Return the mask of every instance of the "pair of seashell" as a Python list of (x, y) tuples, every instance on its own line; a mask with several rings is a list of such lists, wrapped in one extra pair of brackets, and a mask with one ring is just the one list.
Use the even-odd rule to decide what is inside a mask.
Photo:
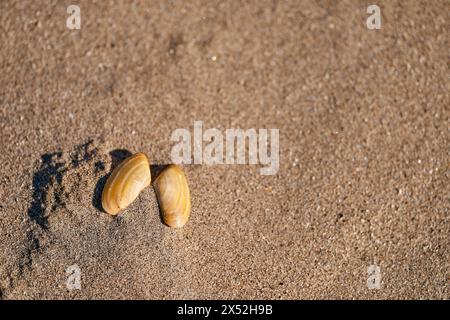
[[(107, 180), (102, 195), (102, 206), (106, 212), (112, 215), (116, 215), (134, 201), (142, 190), (151, 184), (151, 175), (149, 162), (146, 155), (142, 153), (136, 153), (125, 160), (113, 170), (111, 175)], [(158, 200), (164, 223), (170, 227), (179, 228), (185, 225), (189, 217), (191, 204), (190, 199), (190, 194), (186, 177), (181, 168), (177, 165), (172, 164), (163, 170), (154, 182), (154, 186)]]

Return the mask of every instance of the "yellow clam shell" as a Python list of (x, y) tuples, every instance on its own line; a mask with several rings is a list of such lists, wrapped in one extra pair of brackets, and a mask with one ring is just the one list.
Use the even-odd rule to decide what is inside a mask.
[(117, 166), (107, 180), (102, 193), (102, 208), (108, 213), (115, 216), (120, 210), (124, 209), (135, 200), (141, 191), (146, 187), (150, 185), (151, 179), (150, 166), (146, 155), (142, 153), (136, 153), (125, 160)]
[(167, 225), (174, 228), (180, 228), (184, 226), (189, 219), (191, 204), (189, 190), (186, 177), (182, 169), (177, 165), (171, 164), (156, 178), (154, 185), (156, 193), (162, 214), (163, 221)]

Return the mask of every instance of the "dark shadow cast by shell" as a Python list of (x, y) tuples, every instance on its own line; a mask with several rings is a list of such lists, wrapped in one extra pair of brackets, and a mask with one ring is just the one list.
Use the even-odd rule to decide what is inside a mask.
[(132, 154), (129, 150), (123, 149), (116, 149), (112, 151), (111, 150), (110, 154), (112, 162), (111, 171), (111, 172), (124, 160), (132, 155)]
[(155, 180), (163, 170), (169, 166), (169, 164), (158, 164), (154, 165), (150, 165), (151, 176), (152, 178), (152, 182), (156, 181)]

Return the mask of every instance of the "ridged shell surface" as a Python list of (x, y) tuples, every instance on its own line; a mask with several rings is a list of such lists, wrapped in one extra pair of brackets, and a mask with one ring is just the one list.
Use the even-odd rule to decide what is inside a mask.
[(141, 191), (151, 183), (150, 165), (146, 155), (142, 153), (136, 153), (125, 160), (117, 166), (107, 180), (102, 193), (102, 208), (108, 213), (115, 216), (120, 211), (124, 209), (135, 200)]
[(189, 218), (191, 206), (190, 195), (186, 177), (182, 169), (177, 165), (169, 165), (157, 178), (154, 184), (164, 223), (169, 226), (175, 228), (180, 228), (185, 225)]

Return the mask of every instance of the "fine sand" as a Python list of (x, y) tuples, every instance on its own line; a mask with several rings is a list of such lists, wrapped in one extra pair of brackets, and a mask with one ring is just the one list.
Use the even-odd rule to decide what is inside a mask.
[[(0, 299), (219, 299), (302, 299), (331, 298), (359, 299), (450, 298), (450, 196), (449, 1), (376, 1), (382, 12), (381, 30), (367, 30), (367, 1), (27, 1), (0, 1), (0, 133)], [(260, 165), (184, 165), (191, 192), (192, 210), (188, 224), (180, 230), (171, 229), (161, 222), (154, 188), (146, 188), (132, 205), (114, 219), (100, 209), (99, 196), (110, 169), (131, 152), (146, 152), (154, 171), (171, 162), (171, 133), (178, 128), (193, 129), (194, 121), (203, 121), (204, 128), (279, 128), (280, 168), (276, 175), (261, 176)], [(81, 7), (81, 31), (66, 28), (67, 6), (76, 3)], [(367, 274), (371, 265), (379, 266), (380, 288), (370, 289), (374, 274)], [(72, 287), (76, 269), (81, 272), (81, 288)]]

